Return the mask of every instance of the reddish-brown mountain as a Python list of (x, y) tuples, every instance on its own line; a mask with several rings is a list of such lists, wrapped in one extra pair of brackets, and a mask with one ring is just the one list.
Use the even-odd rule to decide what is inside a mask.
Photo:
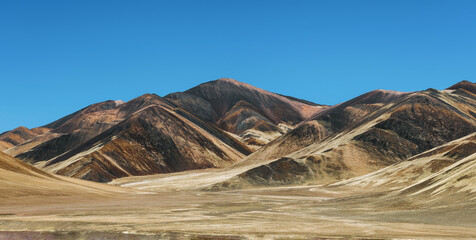
[(271, 140), (289, 130), (288, 126), (292, 126), (325, 108), (325, 107), (306, 101), (269, 92), (241, 82), (231, 79), (224, 78), (201, 84), (184, 92), (173, 93), (166, 96), (165, 97), (175, 104), (203, 120), (217, 125), (224, 130), (239, 135), (247, 144), (261, 146), (267, 143)]
[(225, 133), (220, 129), (203, 121), (176, 107), (165, 99), (153, 94), (147, 94), (122, 104), (112, 101), (95, 104), (46, 126), (55, 128), (50, 132), (59, 136), (40, 144), (25, 152), (18, 155), (19, 158), (43, 168), (51, 172), (96, 181), (108, 181), (114, 178), (126, 176), (169, 172), (210, 167), (224, 167), (241, 159), (251, 151), (236, 139)]
[(116, 177), (170, 172), (209, 167), (224, 167), (236, 162), (252, 152), (249, 147), (256, 149), (291, 129), (293, 125), (325, 108), (303, 100), (272, 93), (232, 79), (221, 79), (202, 84), (183, 93), (175, 93), (163, 98), (153, 94), (147, 94), (125, 103), (121, 101), (110, 101), (94, 104), (44, 126), (45, 133), (30, 136), (24, 141), (9, 146), (5, 152), (54, 173), (98, 181), (108, 181)]
[(347, 102), (330, 108), (315, 115), (301, 124), (293, 130), (252, 154), (236, 165), (240, 168), (247, 165), (253, 166), (259, 162), (263, 164), (214, 187), (227, 186), (299, 184), (310, 182), (319, 183), (327, 183), (369, 173), (450, 141), (463, 137), (476, 131), (476, 120), (473, 114), (476, 110), (476, 97), (431, 89), (425, 91), (410, 93), (403, 93), (376, 91), (366, 94)]
[(19, 128), (0, 135), (2, 142), (10, 144), (5, 152), (53, 173), (96, 181), (109, 181), (119, 177), (173, 172), (205, 168), (221, 168), (235, 164), (233, 168), (244, 169), (242, 173), (218, 186), (271, 185), (313, 183), (327, 183), (366, 174), (411, 157), (427, 150), (472, 133), (476, 130), (475, 114), (476, 110), (476, 95), (472, 93), (474, 84), (466, 81), (461, 82), (443, 91), (433, 89), (406, 93), (393, 91), (377, 90), (362, 95), (346, 102), (330, 107), (321, 106), (302, 100), (272, 93), (232, 79), (220, 79), (199, 85), (184, 92), (170, 94), (163, 98), (153, 94), (146, 94), (128, 102), (108, 101), (92, 105), (38, 129)]
[(30, 129), (22, 126), (15, 129), (0, 134), (0, 151), (3, 151), (23, 143), (33, 138), (46, 132), (50, 131), (50, 129), (43, 127), (42, 127)]
[(462, 80), (464, 81), (459, 82), (456, 84), (446, 89), (451, 90), (462, 90), (467, 91), (473, 94), (476, 94), (476, 83), (473, 83), (466, 80)]

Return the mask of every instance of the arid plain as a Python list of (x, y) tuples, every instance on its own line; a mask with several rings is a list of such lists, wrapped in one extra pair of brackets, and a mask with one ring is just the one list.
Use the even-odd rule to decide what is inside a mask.
[[(409, 201), (397, 198), (387, 198), (388, 191), (376, 192), (369, 189), (355, 188), (335, 188), (318, 185), (212, 192), (198, 190), (193, 182), (187, 179), (200, 179), (196, 172), (166, 175), (164, 176), (135, 177), (131, 179), (122, 179), (116, 184), (138, 186), (140, 190), (133, 193), (115, 192), (107, 188), (112, 193), (105, 195), (88, 197), (82, 194), (72, 197), (37, 197), (4, 205), (0, 208), (2, 236), (20, 239), (24, 236), (58, 237), (75, 239), (96, 237), (114, 239), (155, 238), (174, 239), (186, 238), (199, 239), (261, 239), (356, 238), (373, 239), (388, 238), (405, 239), (474, 238), (476, 231), (474, 227), (476, 206), (475, 202), (438, 205), (427, 205), (425, 199)], [(209, 174), (214, 175), (217, 171), (204, 172), (202, 178)], [(169, 185), (180, 185), (180, 189), (174, 189)], [(168, 190), (160, 191), (161, 186)]]

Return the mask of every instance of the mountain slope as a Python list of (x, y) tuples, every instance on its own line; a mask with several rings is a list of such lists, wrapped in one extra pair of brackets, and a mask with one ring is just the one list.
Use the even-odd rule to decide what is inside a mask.
[[(254, 111), (272, 123), (276, 123), (283, 122), (293, 124), (298, 123), (321, 109), (319, 106), (301, 101), (291, 100), (290, 98), (275, 94), (232, 79), (228, 79), (224, 78), (199, 85), (182, 93), (174, 93), (170, 94), (165, 97), (196, 116), (211, 122), (217, 122), (225, 116), (236, 104), (244, 104), (246, 108)], [(224, 129), (233, 132), (232, 129)]]
[(18, 202), (20, 198), (24, 203), (31, 201), (35, 203), (39, 201), (51, 202), (56, 198), (61, 198), (67, 196), (79, 199), (102, 198), (106, 196), (112, 196), (120, 192), (124, 193), (131, 190), (123, 189), (102, 184), (95, 183), (53, 175), (42, 171), (18, 160), (4, 153), (0, 152), (0, 203), (7, 204), (10, 202)]
[[(289, 125), (295, 125), (313, 114), (320, 111), (326, 107), (302, 100), (273, 93), (255, 87), (232, 79), (224, 78), (201, 84), (184, 92), (173, 93), (166, 96), (165, 97), (175, 104), (203, 120), (217, 125), (224, 130), (238, 135), (243, 138), (245, 142), (261, 146), (269, 142), (271, 136), (278, 136), (284, 133), (283, 129), (277, 126), (281, 123)], [(250, 130), (255, 130), (251, 133), (246, 131)]]
[(476, 132), (469, 135), (439, 146), (422, 153), (416, 155), (406, 160), (367, 175), (362, 176), (339, 182), (330, 186), (339, 186), (343, 185), (350, 186), (358, 186), (376, 188), (376, 187), (395, 188), (402, 188), (418, 182), (431, 175), (439, 172), (460, 161), (467, 158), (474, 158), (473, 154), (476, 153)]
[[(83, 143), (117, 123), (117, 111), (116, 107), (123, 103), (120, 101), (108, 101), (94, 104), (42, 127), (51, 130), (46, 132), (5, 151), (7, 154), (31, 161), (41, 161), (63, 153), (78, 145)], [(24, 152), (31, 151), (27, 157), (18, 154), (24, 153)]]
[[(229, 180), (215, 186), (216, 190), (226, 186), (237, 187), (252, 185), (273, 185), (315, 183), (329, 183), (369, 173), (450, 141), (463, 137), (476, 131), (476, 119), (470, 114), (476, 110), (476, 99), (452, 93), (430, 89), (430, 90), (401, 95), (387, 103), (380, 104), (363, 116), (355, 115), (351, 118), (347, 107), (332, 111), (328, 114), (324, 112), (318, 114), (289, 133), (272, 142), (264, 148), (250, 155), (243, 161), (238, 163), (236, 167), (253, 166), (253, 168)], [(293, 137), (296, 131), (302, 129), (315, 118), (319, 119), (315, 124), (329, 133), (321, 138), (314, 136), (316, 140), (310, 141), (309, 145), (276, 160), (271, 158), (283, 154), (282, 143), (300, 146), (295, 143), (285, 141), (300, 141), (300, 137)], [(335, 116), (341, 116), (327, 124), (324, 120), (331, 119)], [(307, 133), (317, 135), (313, 130)], [(360, 109), (370, 108), (364, 105)], [(369, 104), (376, 104), (376, 99)]]
[(43, 127), (29, 129), (25, 127), (22, 126), (6, 132), (0, 134), (0, 151), (3, 151), (23, 143), (40, 135), (49, 131), (50, 131), (50, 129)]
[(19, 153), (16, 157), (51, 172), (84, 179), (98, 181), (109, 181), (118, 177), (180, 171), (192, 169), (211, 167), (221, 167), (230, 165), (252, 152), (239, 141), (215, 126), (199, 119), (179, 108), (167, 100), (153, 94), (146, 94), (126, 103), (115, 101), (108, 101), (92, 105), (46, 126), (54, 129), (49, 132), (5, 152), (10, 153)]
[(464, 80), (462, 81), (457, 83), (446, 89), (451, 90), (464, 90), (469, 92), (473, 94), (476, 94), (476, 83), (469, 82), (469, 81)]
[(340, 104), (328, 108), (313, 115), (291, 131), (264, 147), (260, 149), (251, 156), (250, 159), (274, 159), (282, 157), (319, 141), (327, 137), (337, 133), (356, 124), (373, 112), (379, 109), (384, 105), (408, 95), (409, 93), (381, 90), (375, 90)]
[(386, 195), (389, 198), (404, 198), (415, 203), (429, 204), (434, 203), (459, 204), (476, 199), (476, 132), (469, 135), (442, 145), (412, 157), (404, 161), (387, 167), (372, 173), (332, 184), (330, 187), (337, 188), (360, 188), (364, 190), (377, 192), (392, 191)]
[[(45, 126), (54, 128), (48, 133), (14, 148), (7, 150), (6, 153), (20, 153), (15, 156), (25, 161), (33, 163), (41, 161), (45, 161), (65, 153), (70, 150), (83, 144), (96, 136), (127, 118), (137, 111), (145, 107), (152, 105), (168, 105), (168, 103), (158, 96), (153, 94), (146, 94), (132, 100), (125, 104), (121, 101), (107, 101), (91, 105), (83, 109)], [(41, 140), (33, 144), (29, 144), (37, 140)]]
[[(11, 148), (6, 151), (10, 155), (16, 156), (29, 162), (45, 161), (68, 151), (84, 143), (123, 120), (129, 117), (135, 112), (150, 105), (155, 104), (180, 107), (197, 117), (232, 133), (239, 133), (239, 136), (231, 134), (255, 150), (292, 128), (286, 124), (295, 124), (309, 115), (324, 108), (303, 100), (271, 93), (244, 83), (229, 79), (222, 79), (199, 85), (183, 93), (174, 93), (162, 98), (153, 94), (148, 94), (132, 100), (124, 104), (122, 101), (108, 101), (91, 105), (76, 112), (44, 126), (52, 131), (36, 137), (16, 146), (6, 145), (3, 149)], [(224, 109), (220, 116), (216, 113), (222, 108)]]
[(192, 116), (180, 109), (173, 108), (167, 105), (151, 105), (136, 112), (130, 117), (85, 143), (59, 156), (46, 161), (38, 162), (37, 165), (51, 172), (84, 179), (104, 182), (119, 177), (171, 172), (213, 167), (222, 167), (227, 166), (243, 158), (250, 150), (233, 138), (220, 130)]

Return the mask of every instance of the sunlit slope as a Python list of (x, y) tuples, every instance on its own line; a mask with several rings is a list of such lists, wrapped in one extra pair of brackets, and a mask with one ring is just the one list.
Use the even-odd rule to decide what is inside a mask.
[(12, 157), (4, 153), (0, 152), (0, 203), (24, 201), (26, 203), (30, 201), (40, 201), (44, 202), (53, 201), (58, 198), (72, 199), (87, 199), (92, 197), (96, 198), (105, 197), (112, 197), (118, 194), (124, 194), (130, 192), (137, 192), (129, 190), (97, 183), (89, 182), (50, 174), (35, 168)]
[[(330, 183), (366, 174), (404, 160), (422, 152), (475, 132), (476, 128), (476, 121), (472, 113), (476, 112), (476, 98), (448, 91), (429, 90), (407, 94), (397, 97), (392, 97), (388, 103), (381, 104), (364, 116), (349, 118), (354, 121), (348, 121), (338, 128), (332, 126), (323, 121), (313, 122), (317, 129), (323, 129), (331, 134), (320, 139), (311, 140), (311, 144), (276, 160), (265, 156), (280, 156), (285, 146), (300, 146), (299, 138), (292, 137), (296, 132), (309, 127), (310, 120), (266, 146), (236, 165), (238, 169), (249, 165), (251, 169), (213, 187), (219, 189), (232, 187), (320, 183)], [(338, 116), (349, 116), (341, 112), (348, 112), (348, 107), (342, 109)], [(309, 135), (317, 136), (315, 131), (309, 131)], [(334, 133), (329, 129), (341, 129)]]

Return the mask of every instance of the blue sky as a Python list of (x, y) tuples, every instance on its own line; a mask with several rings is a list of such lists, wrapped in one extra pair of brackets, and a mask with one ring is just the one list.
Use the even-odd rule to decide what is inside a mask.
[(443, 89), (463, 79), (476, 80), (476, 1), (403, 1), (330, 0), (326, 1), (255, 1), (236, 0), (166, 1), (78, 1), (14, 1), (0, 0), (0, 81), (2, 88), (0, 96), (0, 132), (22, 125), (30, 128), (43, 125), (93, 103), (111, 99), (129, 100), (145, 93), (156, 93), (162, 96), (172, 92), (185, 90), (203, 82), (223, 77), (233, 78), (271, 91), (301, 98), (324, 104), (335, 104), (374, 89), (385, 89), (411, 91), (431, 88)]

